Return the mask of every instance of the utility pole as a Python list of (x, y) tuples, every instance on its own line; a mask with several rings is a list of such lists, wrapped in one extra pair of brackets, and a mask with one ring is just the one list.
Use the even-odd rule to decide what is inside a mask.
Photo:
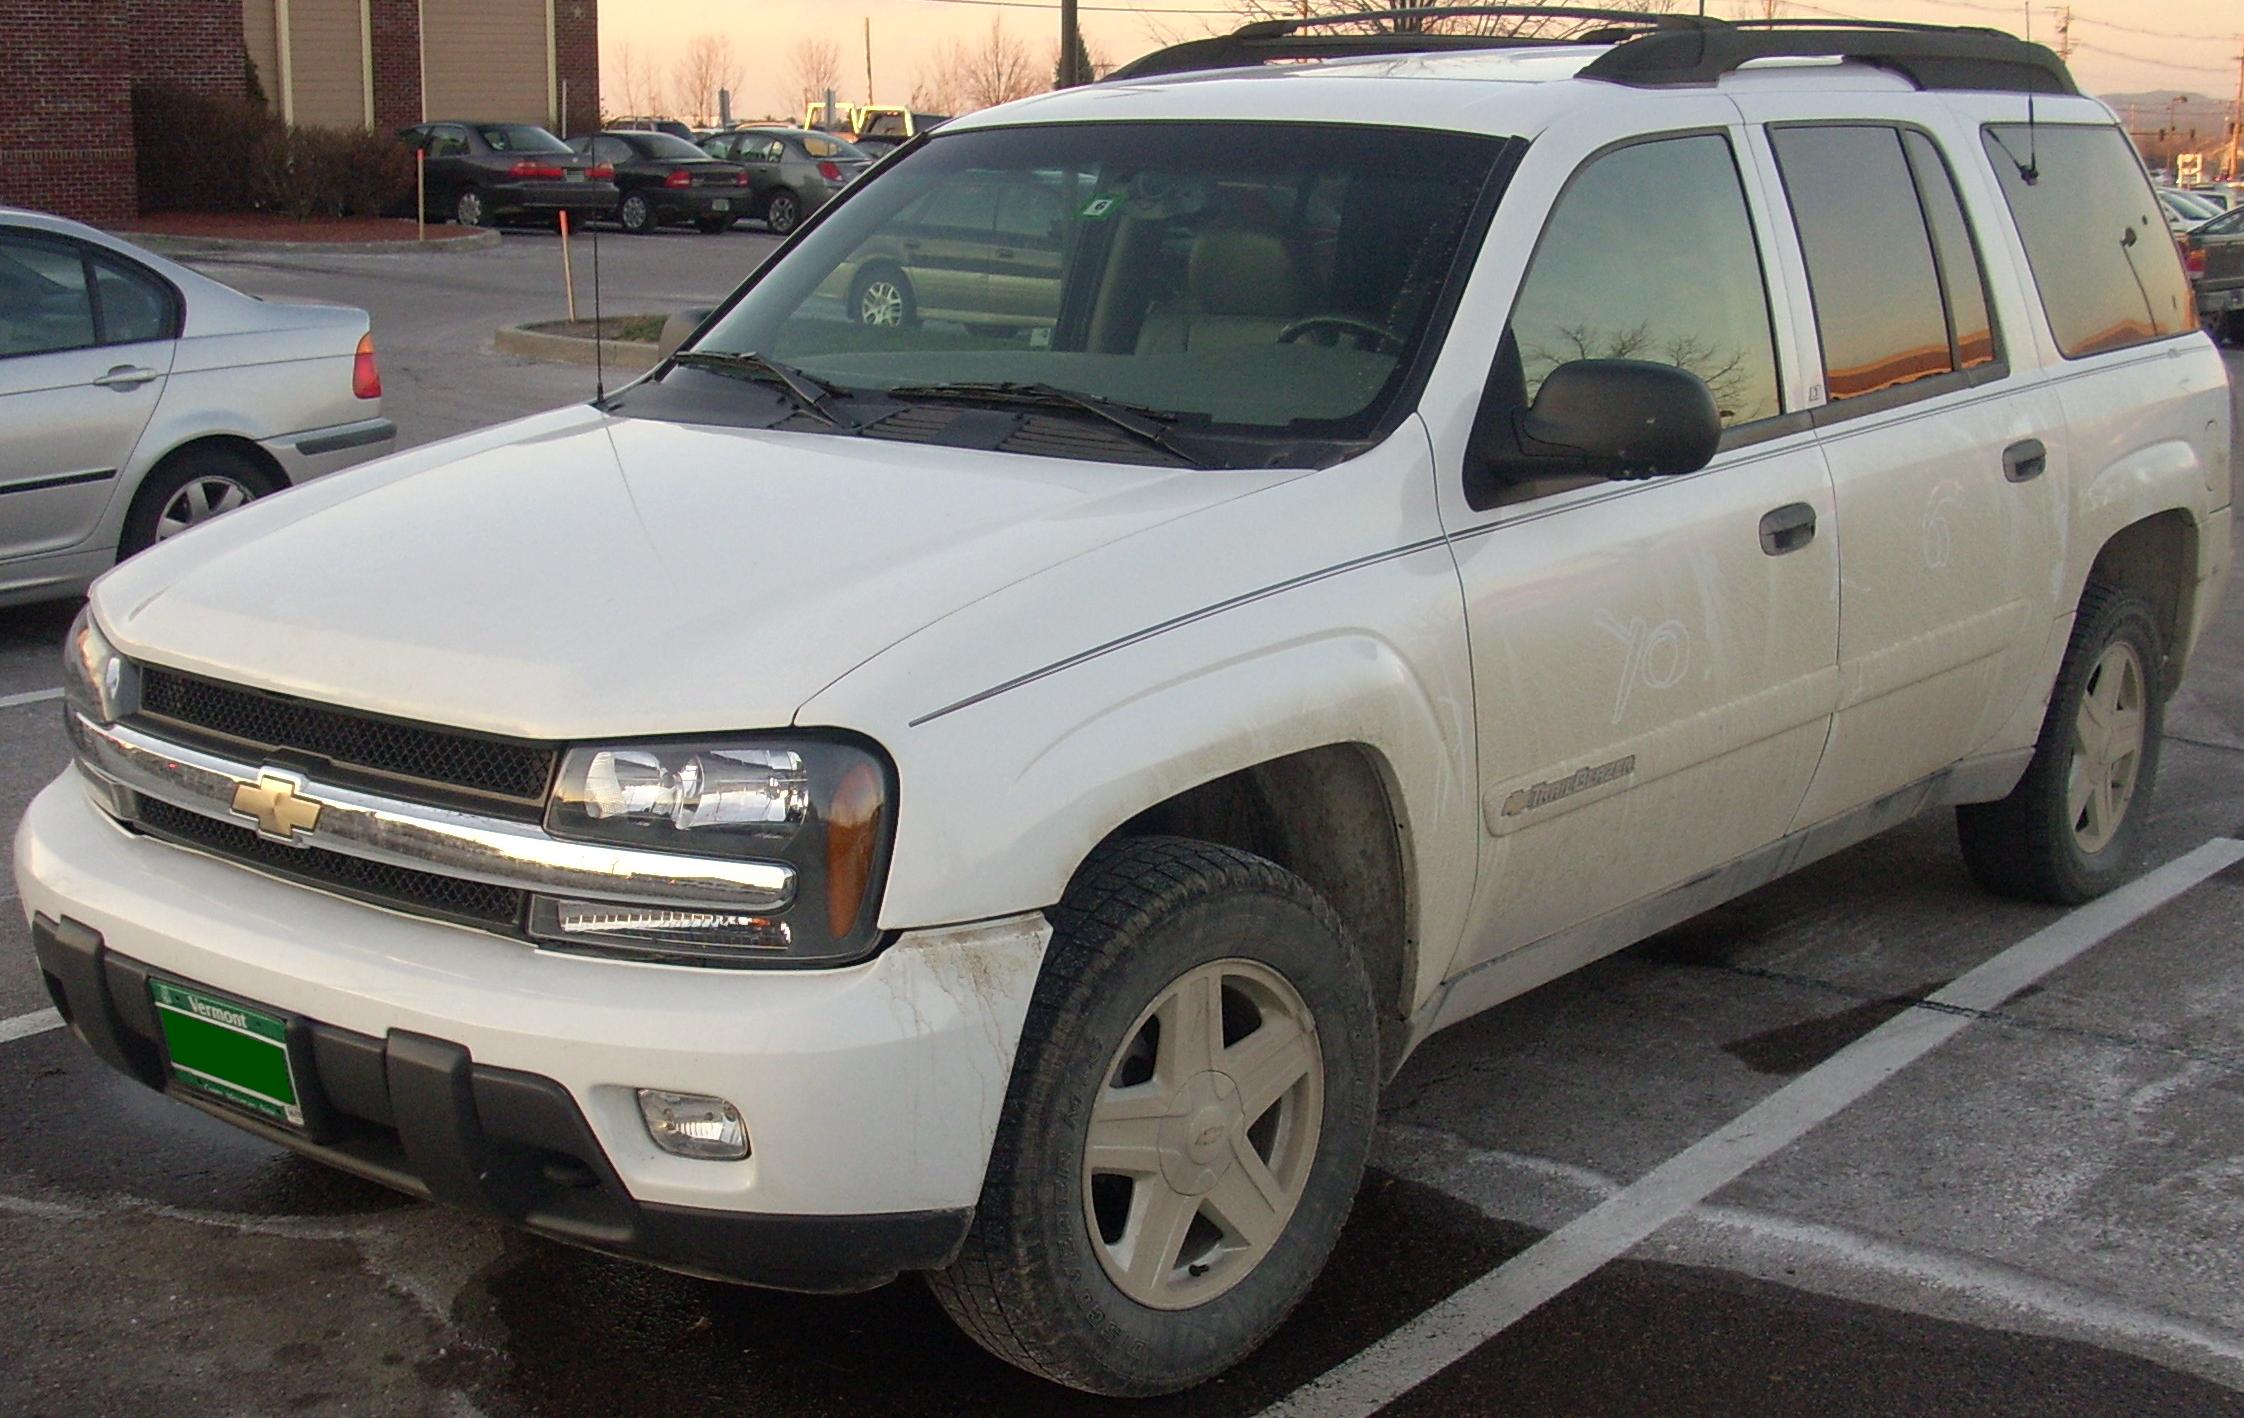
[(2061, 61), (2069, 63), (2073, 47), (2070, 31), (2072, 20), (2072, 7), (2067, 5), (2057, 8), (2056, 39), (2055, 49)]
[(1059, 87), (1065, 88), (1077, 86), (1086, 82), (1088, 77), (1078, 72), (1077, 59), (1081, 43), (1077, 0), (1060, 0), (1060, 53), (1057, 77)]
[(2236, 181), (2239, 176), (2239, 140), (2244, 137), (2244, 35), (2239, 35), (2239, 41), (2237, 94), (2232, 108), (2225, 180)]
[(868, 106), (875, 104), (870, 18), (868, 13), (863, 19), (866, 84), (866, 97), (865, 101)]

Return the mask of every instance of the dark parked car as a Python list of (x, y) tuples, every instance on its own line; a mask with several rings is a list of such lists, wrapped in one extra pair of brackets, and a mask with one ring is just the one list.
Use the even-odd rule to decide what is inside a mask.
[(2180, 238), (2200, 314), (2217, 335), (2233, 344), (2244, 345), (2244, 208), (2237, 208), (2196, 227)]
[(854, 139), (856, 146), (876, 159), (904, 143), (949, 121), (948, 116), (924, 113), (902, 108), (868, 106), (859, 110), (857, 116), (858, 131)]
[(543, 128), (528, 124), (445, 121), (415, 124), (398, 131), (408, 146), (427, 153), (425, 175), (429, 213), (470, 226), (491, 225), (512, 218), (550, 218), (564, 210), (579, 220), (613, 210), (619, 198), (612, 171), (577, 152)]
[(615, 218), (627, 233), (647, 234), (666, 224), (692, 222), (706, 233), (723, 232), (748, 210), (750, 177), (746, 167), (714, 158), (690, 142), (661, 132), (611, 130), (573, 140), (579, 152), (612, 169), (620, 196), (614, 207)]
[(739, 163), (750, 172), (751, 207), (744, 215), (764, 220), (773, 233), (784, 236), (866, 170), (874, 159), (854, 146), (830, 134), (807, 130), (749, 127), (706, 137), (701, 146), (714, 157)]
[(655, 116), (626, 116), (609, 120), (604, 127), (609, 131), (641, 131), (665, 133), (689, 141), (695, 137), (693, 129), (680, 120)]

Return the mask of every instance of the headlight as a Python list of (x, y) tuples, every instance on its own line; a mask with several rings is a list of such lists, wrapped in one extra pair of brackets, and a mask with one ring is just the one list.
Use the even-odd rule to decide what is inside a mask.
[(100, 723), (113, 723), (137, 709), (139, 681), (138, 668), (114, 650), (95, 623), (89, 607), (80, 610), (67, 635), (64, 650), (64, 688), (66, 704)]
[(566, 754), (544, 825), (553, 836), (642, 849), (786, 863), (799, 874), (795, 898), (785, 909), (769, 913), (534, 897), (529, 932), (547, 944), (591, 951), (729, 964), (832, 964), (864, 955), (877, 939), (877, 898), (892, 829), (893, 782), (885, 762), (868, 748), (842, 740), (791, 739), (583, 746)]

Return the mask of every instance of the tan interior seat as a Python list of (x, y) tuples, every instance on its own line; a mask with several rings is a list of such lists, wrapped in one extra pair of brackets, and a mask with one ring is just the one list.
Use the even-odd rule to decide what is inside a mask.
[(1177, 300), (1157, 302), (1147, 311), (1136, 346), (1139, 353), (1169, 353), (1275, 343), (1281, 330), (1300, 317), (1300, 272), (1294, 253), (1281, 237), (1261, 230), (1223, 228), (1203, 232), (1194, 239), (1188, 258), (1186, 295)]

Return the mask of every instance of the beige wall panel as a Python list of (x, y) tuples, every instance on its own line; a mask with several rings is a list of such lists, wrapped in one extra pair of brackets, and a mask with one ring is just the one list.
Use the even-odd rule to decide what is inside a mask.
[(289, 0), (290, 54), (294, 104), (293, 121), (301, 125), (362, 127), (370, 123), (365, 100), (363, 36), (361, 0)]
[(512, 120), (548, 125), (548, 47), (545, 0), (424, 0), (422, 12), (425, 98), (428, 119)]
[(280, 105), (281, 72), (275, 10), (277, 0), (243, 0), (243, 40), (246, 53), (255, 66), (259, 84), (276, 111)]

